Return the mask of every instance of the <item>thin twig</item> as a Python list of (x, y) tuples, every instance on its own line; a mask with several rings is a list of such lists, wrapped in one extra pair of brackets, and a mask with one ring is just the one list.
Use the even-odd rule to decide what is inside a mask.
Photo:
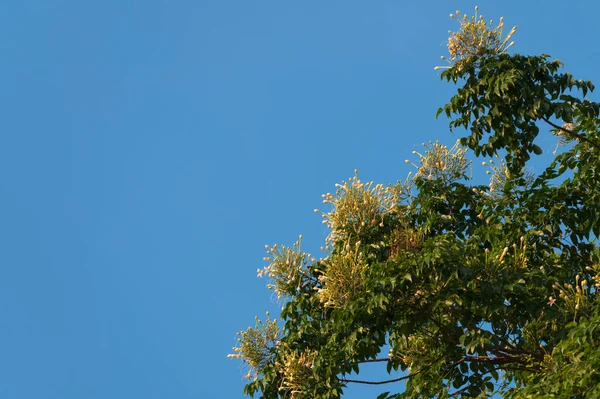
[(361, 361), (356, 362), (356, 363), (361, 364), (368, 363), (383, 362), (390, 361), (390, 358), (381, 358), (377, 359), (369, 359)]
[(342, 379), (341, 382), (348, 383), (353, 383), (373, 385), (378, 385), (396, 382), (402, 381), (415, 376), (423, 372), (444, 358), (444, 356), (442, 356), (437, 359), (429, 364), (425, 366), (420, 370), (416, 372), (409, 374), (405, 376), (390, 380), (382, 381), (368, 381), (358, 380)]
[(391, 383), (401, 381), (409, 378), (418, 374), (420, 373), (418, 372), (416, 373), (410, 374), (399, 378), (390, 380), (382, 381), (367, 381), (357, 380), (343, 379), (342, 382), (347, 383), (355, 383), (362, 384), (377, 385)]
[(581, 135), (568, 129), (562, 127), (555, 124), (545, 117), (542, 117), (543, 120), (556, 129), (558, 129), (577, 139), (585, 142), (597, 148), (598, 149), (600, 149), (600, 144), (594, 142), (583, 135)]

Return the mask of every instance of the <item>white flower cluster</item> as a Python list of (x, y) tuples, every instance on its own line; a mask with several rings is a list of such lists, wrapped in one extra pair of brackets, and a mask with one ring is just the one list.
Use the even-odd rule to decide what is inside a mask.
[(276, 244), (272, 247), (265, 245), (268, 256), (264, 258), (264, 261), (269, 262), (269, 265), (262, 269), (257, 269), (257, 275), (260, 277), (266, 276), (272, 279), (272, 283), (267, 284), (267, 287), (274, 290), (279, 300), (284, 297), (292, 296), (303, 282), (305, 267), (309, 261), (314, 261), (310, 255), (301, 251), (302, 236), (300, 235), (299, 240), (290, 247)]
[[(489, 195), (496, 198), (500, 198), (505, 185), (510, 178), (512, 177), (504, 159), (497, 155), (495, 162), (493, 158), (486, 162), (482, 162), (482, 165), (488, 168), (486, 172), (490, 177), (489, 188)], [(529, 171), (523, 171), (524, 182), (524, 186), (527, 187), (533, 183), (534, 175)]]
[(282, 354), (282, 361), (277, 363), (278, 368), (282, 371), (283, 377), (279, 391), (285, 391), (291, 399), (300, 399), (307, 398), (306, 388), (313, 373), (313, 366), (314, 360), (317, 356), (317, 351), (305, 351), (301, 353), (291, 350), (285, 350)]
[(364, 290), (364, 272), (367, 267), (367, 263), (364, 254), (361, 250), (361, 242), (357, 241), (354, 245), (347, 243), (339, 253), (335, 253), (322, 261), (325, 269), (324, 274), (319, 277), (322, 286), (316, 290), (321, 303), (326, 307), (338, 307), (343, 306), (353, 299), (361, 295)]
[[(455, 14), (450, 14), (450, 17), (456, 19), (461, 26), (457, 32), (449, 31), (450, 36), (447, 45), (449, 53), (449, 58), (441, 57), (453, 65), (459, 65), (465, 60), (473, 56), (479, 56), (487, 54), (501, 54), (506, 52), (515, 42), (509, 42), (516, 30), (514, 26), (504, 39), (503, 34), (504, 25), (503, 18), (500, 18), (499, 24), (492, 29), (493, 21), (486, 22), (482, 15), (478, 15), (478, 7), (475, 7), (475, 15), (471, 17), (464, 15), (461, 16), (461, 12), (457, 10)], [(449, 67), (439, 66), (434, 69), (448, 68)]]
[(450, 148), (436, 141), (435, 143), (431, 142), (421, 144), (426, 149), (424, 154), (414, 151), (412, 153), (419, 156), (418, 166), (409, 160), (404, 161), (418, 168), (415, 177), (422, 177), (431, 180), (453, 181), (466, 176), (469, 169), (470, 163), (465, 156), (469, 149), (461, 147), (458, 142), (454, 146)]
[[(578, 273), (575, 277), (575, 285), (567, 283), (561, 285), (557, 283), (553, 285), (553, 288), (558, 291), (558, 295), (562, 300), (562, 305), (572, 313), (576, 315), (581, 308), (587, 305), (592, 301), (592, 297), (596, 294), (596, 289), (590, 289), (589, 282)], [(555, 299), (552, 304), (556, 301)]]
[(413, 368), (413, 364), (421, 358), (427, 353), (428, 349), (432, 347), (431, 342), (428, 342), (427, 337), (428, 336), (426, 332), (416, 332), (411, 334), (405, 339), (401, 339), (393, 343), (390, 343), (391, 347), (388, 354), (389, 358), (404, 364), (408, 365), (409, 372)]
[(383, 228), (385, 215), (391, 212), (398, 201), (396, 192), (390, 187), (386, 187), (380, 183), (376, 185), (372, 182), (364, 183), (360, 181), (355, 170), (355, 176), (340, 184), (336, 184), (336, 194), (327, 193), (322, 196), (324, 204), (331, 204), (332, 208), (330, 212), (324, 213), (316, 209), (315, 212), (322, 214), (324, 224), (328, 226), (331, 231), (327, 239), (327, 243), (334, 243), (340, 240), (345, 241), (351, 235), (356, 237), (365, 229), (379, 225)]
[(323, 272), (319, 279), (321, 284), (317, 289), (320, 301), (327, 307), (338, 307), (343, 306), (364, 292), (364, 272), (367, 266), (366, 255), (361, 248), (360, 234), (369, 229), (384, 227), (387, 215), (400, 213), (399, 206), (411, 197), (411, 191), (412, 181), (410, 177), (404, 182), (388, 186), (371, 182), (364, 183), (357, 177), (359, 172), (355, 171), (355, 176), (340, 184), (336, 184), (336, 190), (335, 194), (328, 193), (323, 195), (323, 204), (331, 204), (332, 208), (330, 212), (325, 213), (316, 209), (315, 212), (322, 214), (323, 222), (331, 230), (326, 240), (327, 246), (321, 249), (329, 251), (335, 246), (341, 245), (339, 251), (332, 251), (329, 256), (321, 260)]
[(498, 156), (497, 159), (497, 164), (492, 158), (487, 162), (482, 162), (482, 165), (489, 168), (486, 172), (486, 174), (490, 175), (489, 191), (492, 196), (499, 195), (502, 191), (507, 181), (510, 177), (510, 172), (504, 160)]
[[(513, 266), (519, 268), (526, 268), (529, 264), (528, 251), (530, 249), (525, 236), (521, 236), (518, 244), (514, 243), (510, 246), (505, 246), (500, 254), (495, 256), (494, 261), (495, 264), (500, 265)], [(486, 258), (489, 252), (489, 251), (486, 247)], [(536, 246), (534, 242), (533, 246), (534, 250)]]
[(248, 379), (256, 379), (261, 372), (274, 356), (274, 349), (278, 346), (280, 333), (275, 319), (271, 319), (267, 312), (267, 320), (263, 323), (257, 316), (255, 327), (250, 327), (245, 331), (238, 333), (238, 346), (233, 348), (234, 353), (227, 356), (229, 358), (240, 358), (249, 367), (249, 371), (244, 377)]

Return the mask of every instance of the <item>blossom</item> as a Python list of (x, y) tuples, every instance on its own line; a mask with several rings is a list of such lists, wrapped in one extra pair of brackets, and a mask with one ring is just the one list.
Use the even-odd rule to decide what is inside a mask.
[[(450, 63), (450, 66), (457, 65), (460, 69), (464, 63), (476, 56), (492, 55), (505, 53), (515, 42), (508, 42), (516, 31), (516, 27), (513, 27), (507, 35), (503, 37), (504, 22), (502, 17), (496, 27), (492, 27), (493, 21), (486, 22), (482, 16), (478, 14), (478, 8), (476, 7), (474, 16), (461, 15), (459, 11), (454, 14), (450, 14), (451, 18), (456, 19), (460, 26), (459, 30), (455, 32), (449, 31), (450, 35), (447, 45), (449, 56), (446, 60)], [(436, 67), (437, 69), (450, 67)]]
[(249, 327), (248, 329), (237, 334), (238, 338), (238, 346), (233, 348), (234, 353), (227, 355), (227, 358), (235, 358), (242, 359), (245, 365), (249, 368), (248, 373), (243, 377), (249, 379), (256, 378), (273, 359), (274, 354), (273, 349), (279, 344), (280, 331), (278, 326), (276, 320), (270, 318), (267, 312), (267, 320), (264, 322), (257, 318), (255, 327)]
[(268, 276), (273, 282), (268, 284), (268, 288), (273, 289), (277, 295), (278, 299), (289, 297), (295, 293), (299, 287), (303, 285), (305, 276), (305, 268), (312, 258), (310, 254), (305, 253), (301, 251), (302, 235), (300, 235), (299, 240), (290, 247), (284, 245), (280, 246), (276, 244), (272, 247), (266, 246), (268, 256), (262, 259), (270, 264), (264, 268), (256, 270), (258, 277)]

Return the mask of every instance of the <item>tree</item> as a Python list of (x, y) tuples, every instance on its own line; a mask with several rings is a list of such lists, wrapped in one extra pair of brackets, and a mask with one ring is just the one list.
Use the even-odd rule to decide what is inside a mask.
[[(283, 303), (281, 327), (271, 317), (240, 333), (233, 357), (242, 359), (250, 369), (245, 394), (267, 398), (334, 398), (342, 395), (346, 386), (355, 383), (382, 384), (385, 388), (377, 399), (429, 397), (444, 398), (489, 397), (496, 393), (507, 398), (600, 398), (600, 277), (600, 178), (600, 105), (584, 97), (594, 88), (591, 82), (575, 79), (547, 55), (529, 56), (507, 53), (514, 28), (504, 39), (502, 19), (496, 28), (479, 16), (469, 17), (456, 13), (461, 28), (449, 37), (449, 65), (443, 68), (442, 79), (460, 86), (450, 102), (438, 111), (450, 117), (450, 129), (465, 128), (469, 133), (452, 148), (429, 142), (415, 161), (416, 173), (392, 186), (361, 182), (356, 175), (323, 198), (332, 209), (321, 213), (330, 232), (325, 245), (326, 256), (318, 260), (301, 251), (301, 239), (292, 246), (267, 247), (268, 266), (258, 273), (272, 279), (269, 285)], [(537, 142), (541, 131), (556, 136), (558, 143), (552, 161), (537, 174), (528, 169), (531, 156), (542, 154)], [(490, 175), (489, 185), (475, 185), (469, 177), (468, 151), (476, 157), (494, 158), (482, 163)], [(364, 363), (379, 363), (396, 376), (378, 382), (353, 379)], [(404, 381), (403, 392), (394, 392), (396, 382)]]

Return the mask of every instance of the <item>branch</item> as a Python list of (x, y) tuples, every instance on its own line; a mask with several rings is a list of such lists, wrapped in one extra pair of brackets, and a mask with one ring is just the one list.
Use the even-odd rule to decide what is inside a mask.
[(523, 357), (524, 355), (528, 355), (532, 357), (538, 361), (542, 361), (544, 357), (544, 354), (540, 352), (533, 352), (528, 350), (522, 349), (497, 348), (499, 349), (489, 349), (488, 351), (492, 353), (496, 356), (519, 358)]
[(371, 359), (355, 362), (358, 364), (370, 363), (381, 362), (385, 362), (390, 361), (390, 358), (380, 358), (378, 359)]
[(358, 380), (342, 379), (342, 382), (347, 383), (369, 384), (370, 385), (378, 385), (396, 382), (404, 380), (416, 375), (420, 373), (421, 371), (411, 374), (395, 379), (383, 381), (366, 381)]
[[(341, 379), (341, 382), (346, 383), (353, 383), (373, 385), (378, 385), (397, 382), (408, 379), (417, 375), (425, 371), (432, 366), (437, 363), (445, 357), (443, 356), (439, 357), (439, 358), (425, 366), (420, 370), (416, 372), (409, 374), (405, 376), (390, 380), (380, 381), (367, 381), (359, 380)], [(379, 359), (374, 359), (374, 361), (379, 361)]]
[[(538, 372), (541, 370), (541, 366), (537, 364), (531, 364), (520, 357), (516, 357), (510, 356), (506, 357), (492, 356), (467, 356), (461, 361), (472, 362), (478, 362), (492, 365), (499, 365), (492, 370), (518, 370), (534, 372)], [(491, 371), (489, 369), (485, 374)], [(461, 363), (459, 362), (455, 364)]]
[(545, 117), (542, 117), (543, 120), (550, 125), (556, 129), (560, 130), (566, 133), (572, 137), (585, 142), (595, 147), (600, 150), (600, 144), (598, 144), (592, 141), (585, 136), (564, 128), (555, 124)]

